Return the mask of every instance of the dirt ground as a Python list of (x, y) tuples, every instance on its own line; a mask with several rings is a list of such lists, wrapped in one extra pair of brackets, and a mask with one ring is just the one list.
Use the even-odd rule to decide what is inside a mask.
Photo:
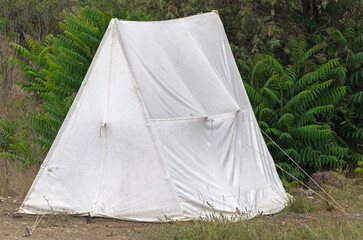
[[(0, 239), (93, 239), (148, 239), (151, 235), (155, 237), (159, 232), (172, 230), (171, 223), (161, 223), (163, 224), (132, 222), (101, 218), (94, 218), (88, 225), (85, 217), (76, 217), (61, 215), (45, 215), (31, 236), (26, 236), (26, 226), (32, 227), (37, 217), (33, 215), (17, 214), (15, 213), (24, 198), (18, 195), (17, 197), (3, 197), (0, 200)], [(334, 211), (324, 211), (322, 212), (314, 212), (307, 214), (290, 213), (286, 214), (271, 216), (263, 216), (257, 219), (258, 222), (262, 222), (268, 226), (277, 225), (283, 226), (287, 223), (303, 224), (324, 219), (344, 218), (341, 213)], [(355, 210), (353, 221), (357, 221), (363, 224), (363, 215), (360, 208)]]
[(26, 226), (32, 227), (37, 217), (33, 215), (17, 214), (15, 212), (20, 205), (24, 197), (5, 197), (5, 199), (0, 200), (0, 239), (84, 239), (143, 239), (148, 238), (144, 235), (161, 224), (156, 224), (133, 222), (101, 218), (93, 218), (88, 225), (85, 217), (81, 217), (45, 215), (31, 236), (26, 236)]

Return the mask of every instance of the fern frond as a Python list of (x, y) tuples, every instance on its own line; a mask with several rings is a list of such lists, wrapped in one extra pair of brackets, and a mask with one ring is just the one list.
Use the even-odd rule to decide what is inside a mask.
[(271, 101), (268, 104), (269, 106), (274, 105), (280, 105), (281, 103), (280, 97), (279, 97), (277, 92), (274, 91), (269, 88), (264, 87), (260, 89), (261, 95), (265, 97)]
[(361, 92), (358, 92), (354, 94), (350, 95), (350, 99), (351, 103), (361, 105), (359, 106), (363, 107), (363, 91), (359, 91)]
[(330, 34), (333, 38), (335, 41), (341, 42), (344, 46), (345, 45), (347, 44), (347, 40), (346, 39), (341, 32), (337, 29), (332, 29), (330, 32)]
[(363, 52), (358, 52), (360, 53), (357, 53), (350, 57), (349, 58), (347, 61), (347, 65), (349, 66), (353, 66), (363, 63)]
[(277, 122), (276, 125), (277, 128), (282, 129), (280, 128), (285, 128), (286, 130), (290, 130), (292, 126), (295, 119), (295, 116), (293, 114), (289, 113), (284, 113)]
[(265, 107), (266, 108), (262, 108), (259, 112), (259, 119), (269, 119), (274, 117), (275, 116), (275, 112), (269, 108)]
[(359, 82), (363, 80), (363, 68), (362, 68), (355, 71), (351, 72), (349, 80), (350, 82), (350, 87), (354, 87), (358, 85), (359, 83)]
[(282, 133), (279, 129), (275, 128), (269, 128), (264, 131), (268, 134), (272, 134), (276, 136), (280, 136)]
[(29, 50), (18, 44), (14, 43), (10, 43), (10, 46), (22, 54), (24, 57), (32, 62), (34, 62), (36, 58)]
[(247, 93), (249, 97), (250, 101), (256, 103), (263, 102), (263, 98), (264, 99), (260, 92), (259, 92), (256, 90), (250, 85), (245, 81), (243, 81), (244, 86)]
[(297, 62), (298, 66), (299, 65), (303, 63), (308, 59), (315, 54), (320, 50), (324, 48), (326, 46), (323, 44), (318, 44), (314, 46), (304, 53), (303, 53)]
[(332, 137), (334, 133), (329, 126), (325, 125), (309, 125), (305, 126), (299, 127), (293, 130), (293, 133), (297, 135), (300, 138), (304, 140), (319, 140)]
[(328, 113), (333, 111), (334, 107), (334, 105), (323, 105), (325, 106), (320, 106), (312, 108), (306, 111), (302, 114), (297, 122), (296, 126), (300, 127), (303, 126), (307, 124), (316, 122), (316, 117), (320, 115)]
[(269, 128), (269, 124), (268, 126), (267, 122), (263, 121), (258, 121), (258, 124), (261, 129), (265, 129)]

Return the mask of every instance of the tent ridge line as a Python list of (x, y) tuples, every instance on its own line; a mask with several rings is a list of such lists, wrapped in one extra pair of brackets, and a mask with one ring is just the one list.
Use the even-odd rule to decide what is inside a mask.
[[(181, 17), (173, 19), (161, 20), (151, 20), (147, 21), (137, 20), (126, 20), (114, 18), (116, 19), (120, 22), (126, 22), (141, 23), (145, 23), (156, 24), (172, 22), (179, 21), (180, 19), (184, 19), (186, 20), (194, 18), (199, 16), (202, 15), (217, 14), (215, 11), (211, 11), (207, 12), (202, 12), (194, 15)], [(220, 17), (219, 14), (218, 12), (218, 16)]]
[(180, 213), (182, 217), (184, 215), (184, 211), (177, 196), (174, 182), (169, 172), (169, 170), (166, 162), (159, 146), (159, 142), (156, 131), (155, 130), (153, 124), (150, 124), (151, 122), (150, 116), (147, 108), (143, 98), (141, 94), (139, 86), (136, 80), (134, 72), (129, 61), (129, 60), (124, 44), (119, 25), (120, 21), (116, 21), (116, 30), (118, 34), (116, 34), (119, 41), (119, 43), (130, 71), (132, 80), (134, 84), (140, 100), (142, 104), (145, 116), (146, 116), (147, 121), (150, 128), (151, 134), (154, 140), (154, 143), (158, 154), (170, 184), (172, 192), (180, 210)]

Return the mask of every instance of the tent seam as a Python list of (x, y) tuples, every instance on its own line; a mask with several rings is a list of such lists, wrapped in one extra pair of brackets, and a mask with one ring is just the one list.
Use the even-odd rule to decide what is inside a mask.
[(233, 115), (241, 110), (239, 108), (238, 110), (230, 112), (228, 112), (216, 115), (211, 116), (205, 115), (207, 116), (193, 117), (187, 117), (169, 118), (162, 118), (158, 119), (154, 118), (155, 119), (150, 119), (151, 122), (171, 121), (176, 121), (189, 120), (206, 119), (211, 119), (220, 118), (228, 116)]
[[(148, 124), (150, 127), (151, 134), (154, 140), (155, 146), (160, 159), (162, 163), (167, 176), (170, 183), (172, 192), (180, 210), (181, 217), (182, 215), (183, 217), (184, 212), (176, 193), (175, 189), (175, 185), (173, 180), (169, 172), (169, 170), (166, 162), (162, 155), (158, 142), (159, 142), (156, 131), (154, 130), (153, 125), (151, 121), (150, 116), (142, 96), (137, 82), (132, 68), (130, 63), (128, 57), (123, 41), (121, 33), (121, 31), (118, 26), (117, 29), (119, 39), (119, 43), (125, 57), (125, 59), (129, 67), (134, 84), (141, 102), (143, 106), (144, 111)], [(116, 25), (119, 25), (119, 21), (118, 21)]]
[(94, 204), (93, 203), (92, 213), (94, 213), (98, 200), (102, 181), (104, 170), (105, 163), (107, 152), (107, 125), (106, 127), (109, 109), (110, 93), (111, 84), (112, 64), (113, 51), (114, 43), (113, 39), (114, 35), (114, 30), (115, 26), (114, 26), (111, 21), (112, 26), (111, 31), (110, 56), (109, 63), (110, 61), (109, 68), (108, 84), (107, 101), (106, 110), (104, 118), (104, 121), (100, 131), (104, 128), (104, 143), (102, 157), (102, 162), (101, 171), (98, 182), (96, 198)]

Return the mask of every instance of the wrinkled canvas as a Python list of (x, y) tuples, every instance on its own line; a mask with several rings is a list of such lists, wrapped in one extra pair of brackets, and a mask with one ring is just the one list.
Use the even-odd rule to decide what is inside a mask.
[(77, 215), (88, 215), (142, 221), (189, 220), (212, 214), (222, 214), (229, 218), (241, 211), (247, 219), (262, 214), (276, 213), (284, 208), (288, 198), (276, 171), (274, 163), (261, 134), (237, 68), (220, 18), (214, 12), (180, 19), (157, 22), (140, 22), (112, 20), (108, 28), (73, 104), (35, 180), (20, 209), (22, 213), (41, 214), (64, 212)]

